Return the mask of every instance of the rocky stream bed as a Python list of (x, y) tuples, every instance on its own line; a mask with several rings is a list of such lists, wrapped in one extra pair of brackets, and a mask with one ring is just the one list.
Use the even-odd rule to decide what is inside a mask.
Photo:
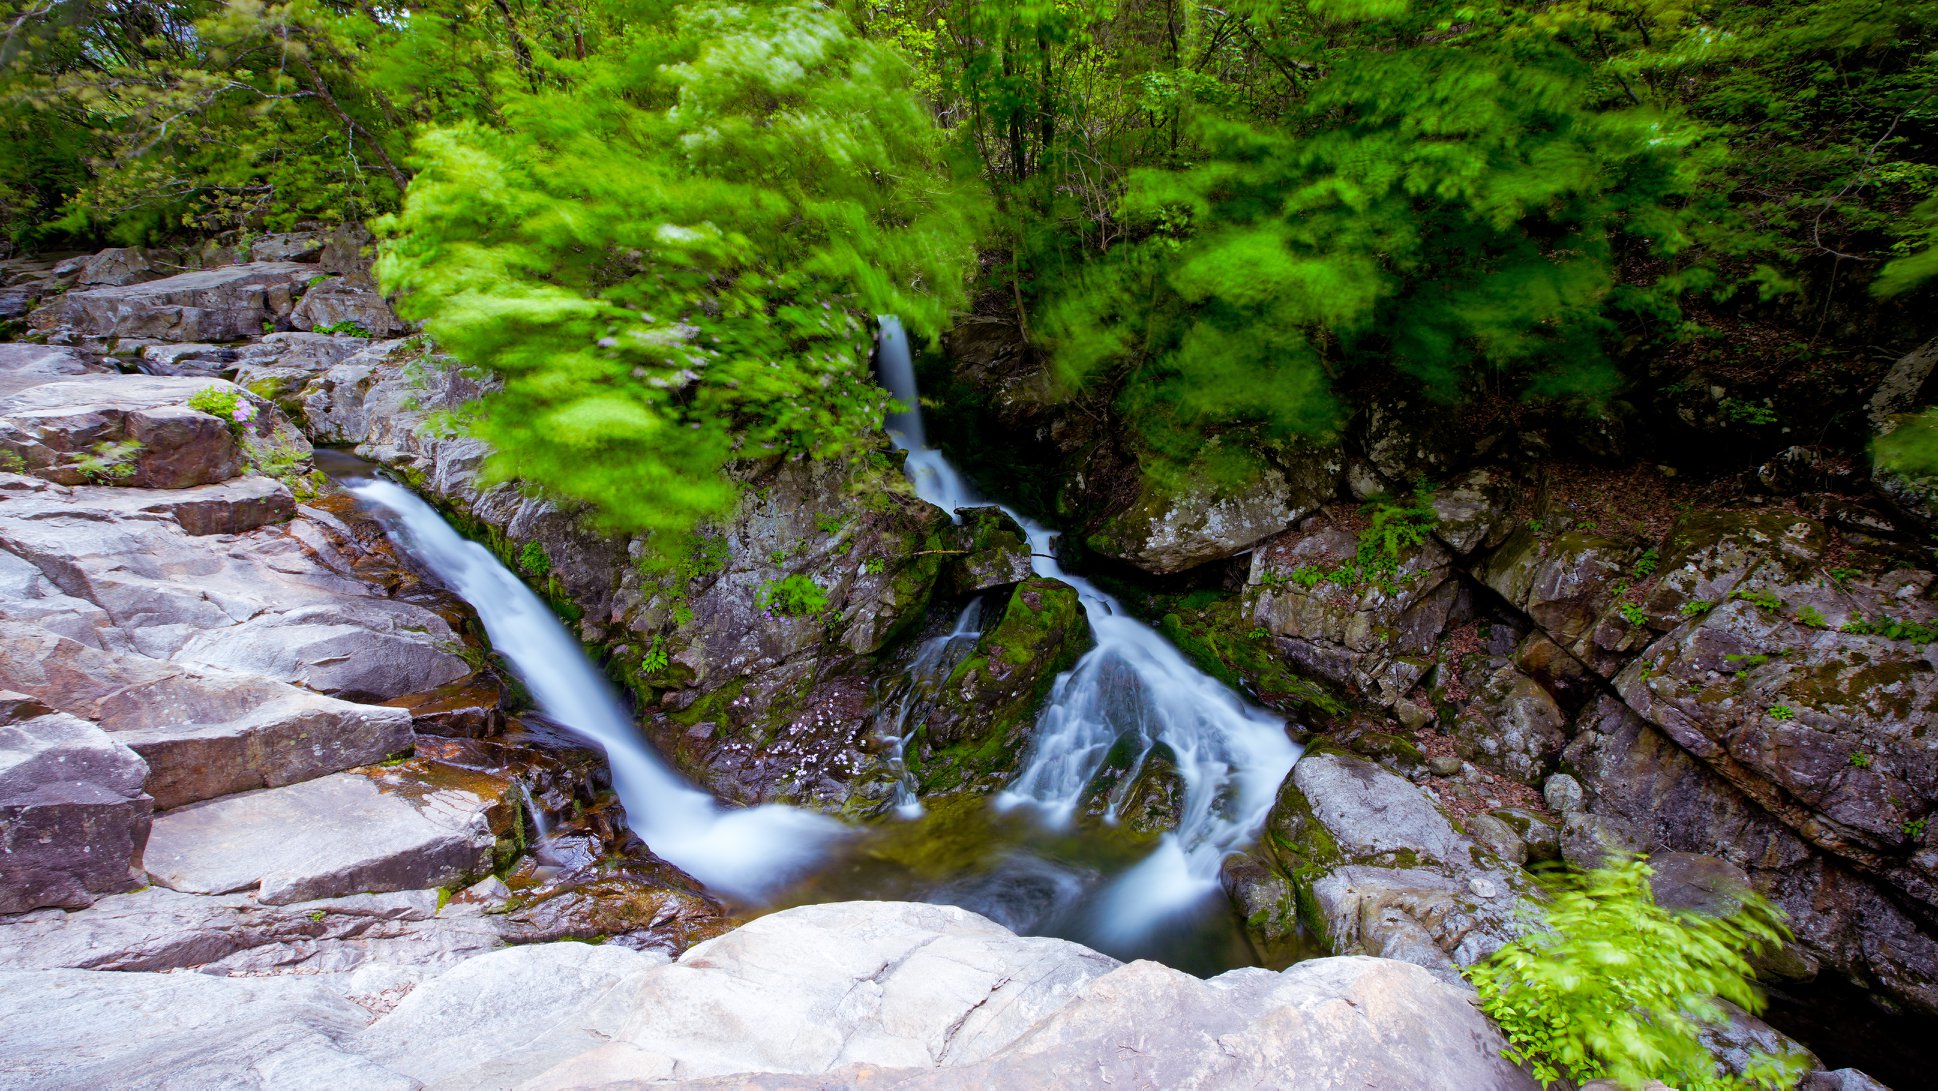
[[(0, 1051), (4, 1086), (593, 1086), (674, 1081), (705, 1086), (1274, 1085), (1527, 1087), (1458, 972), (1518, 935), (1543, 861), (1592, 866), (1613, 849), (1651, 853), (1663, 902), (1718, 911), (1749, 886), (1786, 911), (1797, 939), (1758, 968), (1777, 999), (1771, 1019), (1821, 1054), (1810, 1088), (1902, 1083), (1938, 1014), (1938, 848), (1925, 829), (1938, 798), (1938, 609), (1916, 482), (1875, 493), (1799, 448), (1757, 492), (1689, 486), (1651, 466), (1543, 468), (1398, 406), (1359, 422), (1339, 446), (1272, 449), (1243, 487), (1138, 484), (1134, 453), (1041, 401), (1030, 354), (995, 320), (969, 320), (923, 373), (942, 408), (1002, 429), (1050, 481), (1033, 496), (1067, 531), (1054, 551), (1098, 582), (1046, 574), (1034, 528), (989, 505), (951, 515), (916, 495), (890, 442), (849, 462), (749, 462), (742, 505), (672, 572), (640, 564), (641, 544), (588, 532), (575, 513), (478, 476), (486, 450), (442, 422), (478, 385), (390, 314), (346, 233), (273, 237), (183, 272), (136, 250), (1, 265), (0, 542)], [(1180, 943), (1099, 935), (1066, 912), (1190, 835), (1198, 773), (1152, 730), (1096, 756), (1056, 830), (986, 806), (1041, 755), (1039, 713), (1100, 635), (1106, 597), (1304, 749), (1242, 848), (1200, 878), (1216, 890), (1163, 930)], [(548, 711), (463, 599), (322, 468), (392, 475), (525, 579), (622, 693), (653, 758), (734, 808), (773, 803), (850, 823), (801, 875), (751, 898), (706, 887), (636, 834), (602, 749)], [(1372, 497), (1414, 495), (1431, 527), (1377, 580), (1347, 577)], [(1746, 1014), (1715, 1047), (1726, 1068), (1754, 1045), (1805, 1048)], [(811, 580), (825, 609), (774, 609), (773, 587)], [(211, 389), (244, 408), (245, 423), (188, 404)]]

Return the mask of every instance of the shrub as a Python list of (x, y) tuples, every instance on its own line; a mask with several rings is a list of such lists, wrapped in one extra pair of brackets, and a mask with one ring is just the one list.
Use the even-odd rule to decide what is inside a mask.
[(1545, 1083), (1609, 1078), (1634, 1087), (1656, 1078), (1682, 1089), (1789, 1086), (1782, 1072), (1795, 1061), (1760, 1055), (1743, 1078), (1721, 1076), (1699, 1033), (1728, 1019), (1720, 999), (1755, 1013), (1762, 1005), (1747, 957), (1788, 937), (1779, 912), (1756, 894), (1744, 891), (1739, 910), (1723, 918), (1664, 910), (1654, 902), (1649, 883), (1652, 870), (1642, 858), (1630, 858), (1562, 881), (1541, 913), (1543, 927), (1466, 971), (1480, 992), (1483, 1010), (1500, 1025), (1510, 1044), (1506, 1054)]

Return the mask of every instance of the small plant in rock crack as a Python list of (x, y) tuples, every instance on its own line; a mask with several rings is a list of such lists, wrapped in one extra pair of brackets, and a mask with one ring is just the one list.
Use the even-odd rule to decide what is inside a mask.
[(1712, 600), (1695, 599), (1684, 603), (1679, 607), (1679, 612), (1683, 617), (1690, 618), (1702, 616), (1713, 610), (1716, 604)]
[(332, 324), (313, 326), (310, 332), (321, 334), (346, 336), (362, 339), (370, 339), (373, 335), (363, 325), (353, 320), (344, 320)]
[(546, 550), (539, 541), (534, 540), (526, 543), (518, 553), (518, 567), (528, 575), (534, 578), (546, 578), (551, 573), (552, 563)]
[(801, 574), (793, 574), (785, 577), (769, 581), (760, 589), (759, 602), (760, 608), (771, 615), (787, 617), (816, 616), (823, 614), (830, 604), (825, 591), (809, 577)]
[(864, 563), (862, 567), (865, 574), (870, 575), (879, 575), (885, 570), (886, 564), (884, 558), (877, 556), (870, 556)]
[(1919, 818), (1903, 822), (1902, 829), (1906, 836), (1913, 839), (1922, 839), (1926, 832), (1929, 820), (1928, 818)]
[(1758, 591), (1745, 591), (1739, 590), (1731, 593), (1730, 598), (1746, 601), (1762, 609), (1773, 612), (1778, 612), (1782, 610), (1784, 604), (1774, 593), (1766, 589)]
[(670, 661), (669, 654), (660, 635), (655, 635), (652, 645), (642, 657), (639, 670), (645, 675), (655, 675), (666, 669)]
[(1648, 614), (1640, 605), (1629, 601), (1623, 601), (1617, 605), (1618, 611), (1629, 624), (1640, 627), (1648, 622)]
[(1643, 580), (1653, 575), (1657, 570), (1659, 563), (1659, 553), (1656, 548), (1652, 547), (1645, 551), (1633, 566), (1632, 573), (1635, 579)]
[(1869, 755), (1861, 751), (1852, 751), (1848, 756), (1848, 764), (1859, 769), (1867, 769), (1871, 767), (1873, 761)]
[(187, 402), (189, 408), (214, 416), (226, 423), (234, 437), (240, 439), (253, 427), (262, 421), (257, 405), (239, 389), (210, 386), (192, 395)]
[(1827, 620), (1821, 612), (1812, 606), (1804, 606), (1799, 608), (1796, 614), (1796, 619), (1799, 624), (1814, 628), (1825, 628), (1828, 624)]
[(133, 476), (137, 468), (137, 457), (143, 445), (137, 440), (125, 440), (117, 442), (105, 442), (95, 445), (90, 454), (78, 456), (73, 465), (90, 483), (103, 484), (124, 481)]
[(1795, 712), (1790, 706), (1783, 704), (1774, 704), (1767, 709), (1769, 715), (1776, 720), (1783, 721), (1794, 720)]

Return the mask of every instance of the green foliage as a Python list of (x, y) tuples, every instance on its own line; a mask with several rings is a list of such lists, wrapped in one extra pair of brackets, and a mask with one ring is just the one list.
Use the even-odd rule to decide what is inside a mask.
[(826, 612), (829, 602), (826, 592), (809, 577), (801, 574), (793, 574), (764, 583), (759, 594), (759, 607), (770, 614), (784, 617), (821, 616)]
[(320, 334), (341, 335), (365, 339), (371, 338), (372, 334), (359, 323), (353, 320), (344, 320), (336, 323), (312, 327), (311, 332)]
[(255, 407), (239, 390), (232, 387), (208, 387), (192, 395), (187, 402), (189, 408), (211, 415), (223, 421), (235, 436), (240, 437), (255, 415)]
[(1926, 833), (1929, 822), (1929, 818), (1919, 818), (1905, 821), (1901, 827), (1904, 834), (1908, 837), (1914, 839), (1921, 839)]
[(1719, 408), (1726, 419), (1734, 422), (1760, 426), (1778, 424), (1778, 417), (1774, 410), (1767, 406), (1725, 398), (1719, 402)]
[(1879, 636), (1894, 640), (1904, 640), (1919, 646), (1928, 645), (1938, 640), (1938, 622), (1915, 622), (1878, 615), (1868, 620), (1858, 617), (1846, 622), (1839, 631), (1850, 634)]
[(1643, 580), (1653, 575), (1657, 570), (1659, 563), (1659, 551), (1655, 548), (1650, 546), (1638, 559), (1632, 569), (1632, 575), (1637, 580)]
[(1692, 599), (1682, 604), (1677, 611), (1684, 617), (1690, 618), (1702, 616), (1713, 610), (1716, 604), (1712, 600)]
[(1729, 597), (1733, 600), (1741, 600), (1746, 601), (1759, 608), (1767, 611), (1778, 612), (1782, 610), (1784, 604), (1773, 592), (1767, 589), (1754, 591), (1738, 590), (1731, 593)]
[(665, 670), (671, 661), (662, 636), (656, 634), (650, 647), (642, 657), (640, 665), (641, 672), (646, 675), (655, 675)]
[(533, 540), (527, 542), (520, 550), (518, 556), (518, 567), (529, 576), (539, 579), (548, 577), (552, 568), (552, 563), (548, 553), (540, 541)]
[(1893, 430), (1875, 440), (1872, 447), (1873, 464), (1878, 468), (1911, 477), (1938, 477), (1938, 407), (1924, 409), (1918, 414), (1901, 419)]
[(1666, 910), (1656, 905), (1648, 882), (1653, 870), (1638, 857), (1562, 880), (1541, 912), (1541, 928), (1466, 971), (1480, 992), (1482, 1009), (1500, 1025), (1509, 1042), (1508, 1054), (1546, 1084), (1608, 1077), (1630, 1087), (1657, 1079), (1683, 1089), (1787, 1087), (1796, 1075), (1796, 1060), (1759, 1056), (1745, 1078), (1725, 1077), (1699, 1037), (1702, 1028), (1727, 1021), (1720, 999), (1756, 1013), (1762, 1006), (1748, 958), (1788, 938), (1779, 912), (1757, 894), (1742, 892), (1739, 909), (1724, 918)]
[(1795, 712), (1790, 706), (1782, 704), (1769, 706), (1767, 711), (1772, 718), (1781, 721), (1794, 720)]
[(418, 173), (401, 214), (384, 222), (380, 280), (450, 353), (503, 380), (464, 422), (496, 450), (486, 471), (589, 506), (594, 522), (609, 530), (658, 534), (659, 554), (672, 558), (698, 521), (726, 512), (739, 492), (721, 470), (733, 458), (837, 456), (874, 442), (887, 397), (868, 377), (869, 328), (856, 315), (898, 313), (914, 335), (933, 337), (964, 303), (979, 208), (975, 193), (949, 181), (934, 126), (893, 49), (856, 38), (839, 15), (806, 3), (695, 4), (610, 0), (603, 6), (625, 25), (603, 53), (552, 61), (559, 85), (504, 95), (504, 126), (461, 125), (428, 130), (417, 142)]
[(1873, 761), (1869, 755), (1861, 751), (1852, 751), (1848, 756), (1848, 764), (1859, 769), (1869, 769)]
[(1617, 604), (1618, 611), (1627, 622), (1634, 626), (1642, 626), (1648, 622), (1648, 614), (1640, 605), (1629, 601), (1623, 601)]
[(96, 484), (106, 484), (128, 480), (137, 470), (137, 458), (143, 446), (139, 441), (129, 439), (116, 442), (103, 442), (95, 445), (90, 453), (76, 457), (74, 467), (89, 481)]
[(1796, 618), (1799, 624), (1815, 628), (1823, 628), (1827, 626), (1827, 620), (1821, 612), (1814, 607), (1805, 605), (1797, 610)]

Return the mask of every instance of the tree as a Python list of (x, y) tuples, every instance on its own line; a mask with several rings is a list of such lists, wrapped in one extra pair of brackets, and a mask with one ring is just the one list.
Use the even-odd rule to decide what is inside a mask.
[(543, 63), (550, 82), (503, 97), (504, 125), (465, 124), (428, 130), (418, 141), (417, 172), (401, 214), (380, 224), (387, 239), (377, 273), (400, 307), (460, 359), (497, 379), (465, 425), (494, 446), (489, 472), (589, 506), (593, 520), (611, 530), (656, 533), (669, 557), (696, 521), (724, 511), (737, 492), (722, 470), (731, 459), (830, 456), (873, 442), (887, 398), (868, 377), (869, 314), (898, 313), (912, 332), (933, 337), (964, 300), (963, 278), (973, 261), (978, 201), (944, 172), (936, 131), (895, 51), (857, 38), (841, 15), (807, 3), (684, 4), (617, 1), (601, 6), (608, 38), (582, 60), (554, 56)]

